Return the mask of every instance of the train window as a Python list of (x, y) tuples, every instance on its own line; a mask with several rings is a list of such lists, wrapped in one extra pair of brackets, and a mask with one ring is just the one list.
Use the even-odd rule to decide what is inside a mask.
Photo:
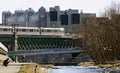
[(33, 28), (33, 32), (36, 32), (38, 30), (34, 29)]
[(19, 31), (19, 29), (16, 29), (16, 31)]
[(59, 32), (56, 30), (54, 30), (54, 32)]
[(4, 28), (3, 31), (7, 31), (7, 28)]
[(26, 30), (27, 29), (22, 29), (22, 32), (25, 32)]
[(41, 30), (41, 32), (44, 32), (44, 30)]
[(37, 32), (39, 32), (39, 29), (37, 29)]
[(43, 29), (42, 32), (46, 32), (48, 30)]
[(1, 27), (0, 30), (1, 31), (2, 31)]
[(21, 29), (17, 29), (17, 31), (21, 32)]
[(33, 32), (33, 29), (28, 30), (31, 32)]
[(51, 32), (51, 30), (47, 30), (47, 32)]
[(10, 30), (13, 32), (13, 29)]
[(7, 31), (10, 31), (10, 28), (8, 28)]

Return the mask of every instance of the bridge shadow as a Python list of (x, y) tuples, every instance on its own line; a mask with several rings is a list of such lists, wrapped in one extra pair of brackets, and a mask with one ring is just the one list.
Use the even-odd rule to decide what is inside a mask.
[(77, 63), (68, 62), (65, 62), (61, 63), (38, 63), (41, 64), (46, 64), (44, 65), (48, 64), (51, 64), (55, 66), (77, 66), (79, 62)]

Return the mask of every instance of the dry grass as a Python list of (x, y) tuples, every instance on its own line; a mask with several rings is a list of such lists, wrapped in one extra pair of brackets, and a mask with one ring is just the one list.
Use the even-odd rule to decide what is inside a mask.
[(95, 63), (93, 62), (82, 62), (77, 65), (79, 66), (96, 66), (102, 68), (120, 68), (120, 63), (116, 63), (108, 64), (101, 64), (95, 65)]
[(0, 63), (3, 63), (3, 60), (0, 60)]
[(39, 64), (40, 67), (45, 68), (51, 68), (55, 66), (52, 64)]
[(96, 66), (99, 66), (97, 67), (104, 68), (113, 68), (116, 67), (111, 64), (103, 64), (105, 65), (100, 64)]
[(19, 72), (17, 73), (34, 73), (35, 65), (31, 64), (27, 65), (26, 63), (26, 65), (22, 65), (22, 66)]
[(95, 66), (94, 62), (82, 62), (77, 65), (79, 66)]
[(17, 73), (48, 73), (43, 69), (46, 68), (52, 68), (54, 66), (52, 65), (44, 65), (40, 64), (42, 65), (37, 65), (37, 68), (35, 64), (25, 64), (27, 65), (22, 65), (22, 66), (19, 72)]
[(114, 63), (112, 64), (102, 64), (104, 65), (100, 64), (99, 63), (98, 67), (105, 68), (120, 68), (120, 63)]

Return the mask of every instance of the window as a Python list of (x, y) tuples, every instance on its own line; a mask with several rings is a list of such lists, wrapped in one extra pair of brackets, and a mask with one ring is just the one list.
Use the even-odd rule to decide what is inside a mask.
[(7, 28), (3, 28), (3, 31), (7, 31)]
[(6, 18), (6, 22), (15, 22), (15, 20), (13, 16), (9, 16), (11, 17)]
[(58, 32), (58, 30), (54, 30), (54, 32)]
[(50, 11), (50, 21), (57, 21), (57, 11)]
[(79, 24), (80, 22), (80, 14), (71, 14), (71, 24)]
[(27, 29), (22, 29), (22, 32), (25, 32), (26, 30)]
[(31, 32), (33, 32), (33, 29), (28, 30)]
[(44, 32), (46, 31), (42, 29), (41, 31)]
[(19, 22), (24, 22), (25, 21), (25, 17), (26, 16), (22, 15), (18, 17), (17, 20)]
[(61, 15), (60, 17), (61, 21), (61, 25), (68, 25), (68, 15)]
[(32, 21), (38, 21), (38, 14), (33, 14), (35, 15), (30, 16), (29, 20)]
[(51, 30), (47, 30), (47, 32), (51, 32)]

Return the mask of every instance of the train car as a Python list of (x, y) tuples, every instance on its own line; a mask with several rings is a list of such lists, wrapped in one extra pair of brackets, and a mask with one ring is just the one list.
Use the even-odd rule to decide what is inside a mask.
[(5, 35), (3, 34), (7, 35), (5, 34), (10, 35), (14, 33), (12, 33), (13, 29), (13, 28), (9, 26), (0, 26), (0, 35)]
[(0, 35), (11, 35), (15, 32), (17, 32), (17, 35), (40, 35), (40, 33), (38, 32), (40, 32), (39, 28), (35, 27), (16, 27), (14, 28), (10, 26), (0, 26)]
[(40, 32), (39, 28), (35, 27), (19, 27), (15, 28), (17, 29), (17, 34), (20, 35), (40, 35), (40, 33), (38, 32)]
[(64, 32), (64, 28), (42, 28), (41, 26), (40, 30), (40, 34), (43, 35), (56, 36), (61, 36), (65, 35)]
[(64, 28), (47, 28), (43, 27), (45, 28), (41, 27), (42, 28), (34, 27), (14, 27), (16, 28), (9, 26), (0, 26), (0, 35), (5, 35), (3, 34), (7, 35), (11, 35), (15, 32), (17, 32), (17, 35), (40, 35), (49, 36), (47, 35), (52, 36), (61, 36), (65, 35), (64, 32)]

